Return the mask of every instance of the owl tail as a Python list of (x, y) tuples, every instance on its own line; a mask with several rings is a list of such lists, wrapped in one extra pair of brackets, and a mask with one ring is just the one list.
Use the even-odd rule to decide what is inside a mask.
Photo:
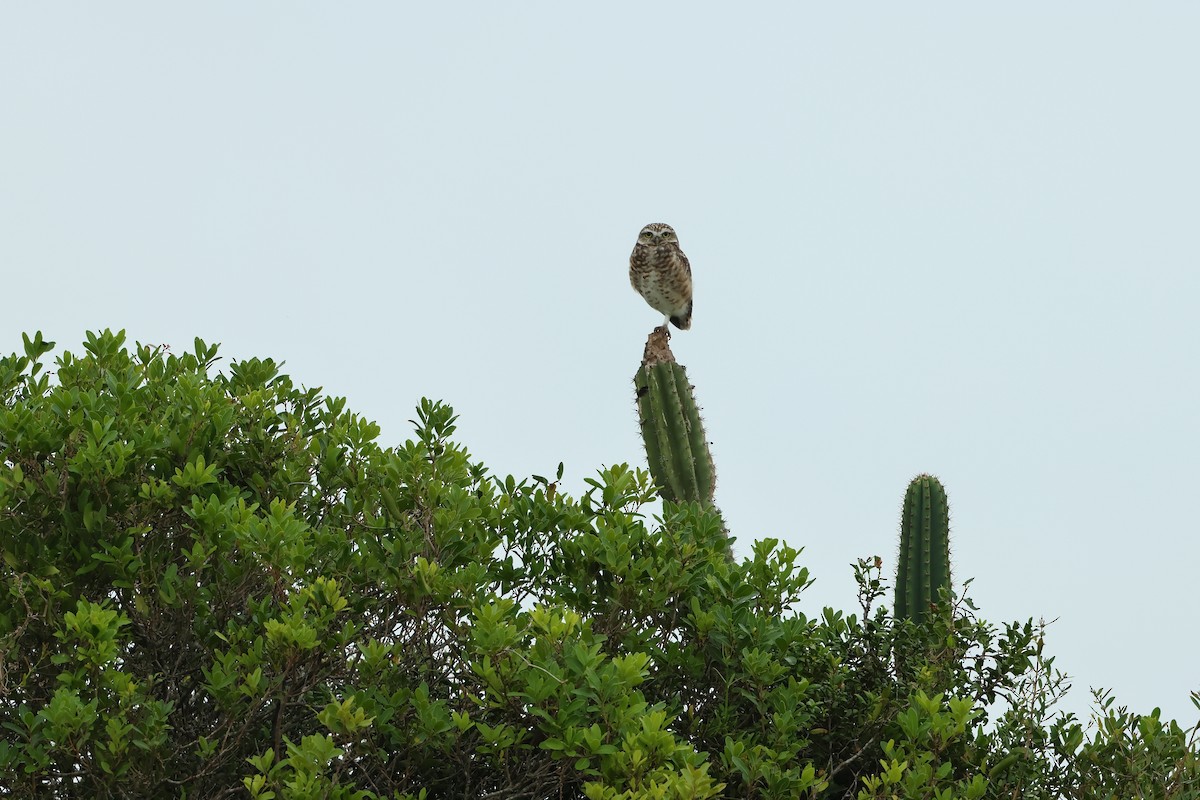
[(670, 316), (670, 321), (678, 328), (682, 330), (686, 330), (690, 328), (693, 308), (693, 301), (689, 301), (686, 308), (682, 314), (674, 316)]

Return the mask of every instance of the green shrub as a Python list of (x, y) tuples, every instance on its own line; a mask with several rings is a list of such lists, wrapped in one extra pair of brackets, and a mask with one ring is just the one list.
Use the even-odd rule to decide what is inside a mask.
[(742, 564), (729, 563), (721, 519), (701, 505), (665, 503), (661, 520), (646, 517), (655, 490), (647, 473), (621, 464), (601, 471), (578, 500), (558, 492), (558, 480), (495, 478), (452, 439), (455, 417), (445, 405), (422, 400), (411, 440), (391, 449), (378, 444), (379, 428), (345, 409), (345, 401), (295, 386), (271, 359), (233, 362), (217, 373), (217, 349), (198, 340), (191, 354), (125, 344), (124, 334), (88, 335), (83, 356), (62, 355), (52, 382), (39, 361), (51, 343), (27, 338), (24, 355), (0, 358), (0, 592), (0, 797), (511, 798), (903, 797), (1194, 797), (1198, 775), (1194, 731), (1100, 703), (1101, 724), (1090, 731), (1051, 709), (1064, 684), (1032, 623), (993, 626), (978, 619), (968, 600), (915, 624), (888, 615), (879, 559), (865, 559), (854, 567), (863, 606), (856, 614), (810, 609), (802, 599), (810, 579), (797, 550), (774, 540), (760, 540)]

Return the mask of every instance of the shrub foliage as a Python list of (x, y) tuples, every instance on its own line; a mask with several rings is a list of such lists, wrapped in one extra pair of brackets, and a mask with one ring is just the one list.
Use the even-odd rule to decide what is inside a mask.
[(852, 613), (811, 609), (802, 598), (810, 579), (796, 548), (762, 539), (740, 563), (731, 562), (720, 518), (698, 505), (664, 504), (660, 518), (648, 516), (656, 494), (647, 472), (621, 464), (600, 471), (577, 500), (560, 492), (556, 478), (497, 479), (453, 440), (455, 416), (445, 404), (421, 401), (411, 441), (384, 448), (376, 425), (346, 410), (344, 400), (296, 386), (271, 359), (235, 361), (218, 371), (217, 348), (197, 340), (193, 352), (177, 355), (106, 332), (87, 336), (83, 355), (62, 354), (52, 380), (41, 362), (53, 344), (27, 336), (23, 353), (0, 359), (0, 592), (0, 797), (501, 798), (911, 798), (1196, 797), (1200, 792), (1195, 729), (1126, 710), (1100, 694), (1093, 726), (1053, 710), (1066, 682), (1043, 651), (1043, 630), (1031, 622), (990, 625), (962, 598), (919, 625), (890, 617), (878, 558), (853, 565), (862, 605)]

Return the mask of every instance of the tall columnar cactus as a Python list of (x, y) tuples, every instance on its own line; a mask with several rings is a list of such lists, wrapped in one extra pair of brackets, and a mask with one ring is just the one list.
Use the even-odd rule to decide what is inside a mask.
[(910, 619), (917, 622), (922, 621), (930, 611), (931, 604), (938, 602), (940, 589), (951, 587), (949, 540), (949, 513), (946, 492), (939, 479), (923, 473), (912, 480), (907, 491), (902, 512), (900, 544), (895, 592), (895, 615), (897, 619)]
[(715, 468), (691, 386), (688, 382), (684, 368), (675, 361), (668, 344), (668, 334), (665, 328), (658, 328), (648, 338), (642, 364), (634, 378), (640, 425), (651, 474), (659, 486), (662, 498), (676, 502), (697, 502), (712, 507), (715, 487)]

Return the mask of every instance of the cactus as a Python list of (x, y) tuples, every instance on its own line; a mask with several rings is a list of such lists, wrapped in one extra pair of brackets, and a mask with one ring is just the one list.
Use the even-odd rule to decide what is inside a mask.
[(715, 486), (715, 468), (692, 390), (683, 367), (676, 362), (668, 344), (669, 333), (663, 328), (657, 328), (648, 338), (642, 364), (634, 378), (640, 425), (651, 474), (658, 485), (662, 498), (675, 502), (697, 502), (712, 508)]
[(949, 513), (946, 491), (938, 479), (923, 473), (912, 480), (907, 491), (902, 512), (900, 545), (895, 592), (895, 618), (922, 622), (938, 599), (942, 588), (949, 590), (951, 585), (949, 545)]

